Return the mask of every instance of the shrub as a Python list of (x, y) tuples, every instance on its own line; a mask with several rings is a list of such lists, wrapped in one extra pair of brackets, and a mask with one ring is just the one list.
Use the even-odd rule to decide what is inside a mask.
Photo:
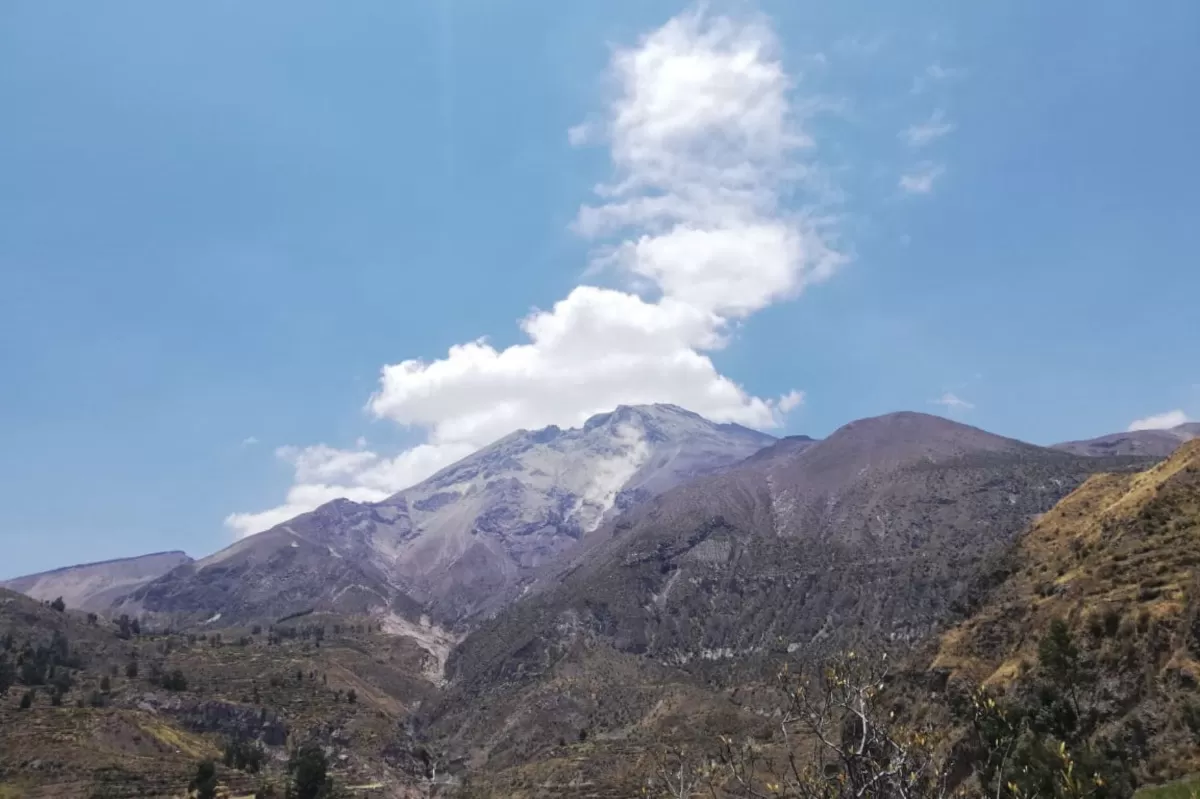
[(293, 754), (288, 763), (289, 786), (288, 795), (290, 799), (320, 799), (331, 796), (333, 792), (332, 780), (328, 776), (328, 765), (324, 752), (317, 743), (310, 743), (300, 746)]
[(189, 786), (189, 791), (194, 791), (197, 799), (215, 799), (217, 785), (215, 765), (210, 761), (202, 761), (197, 767), (196, 775)]
[(62, 597), (60, 596), (53, 601), (49, 606), (54, 610), (60, 612), (64, 612), (66, 608), (65, 604)]
[(176, 669), (163, 677), (161, 683), (163, 688), (170, 691), (180, 692), (187, 690), (188, 683), (186, 678), (181, 669)]
[(224, 763), (228, 767), (249, 773), (257, 773), (261, 768), (266, 755), (257, 742), (241, 739), (234, 739), (227, 742), (224, 753)]
[(35, 695), (35, 689), (30, 689), (23, 694), (19, 705), (20, 709), (25, 710), (30, 708), (33, 703)]

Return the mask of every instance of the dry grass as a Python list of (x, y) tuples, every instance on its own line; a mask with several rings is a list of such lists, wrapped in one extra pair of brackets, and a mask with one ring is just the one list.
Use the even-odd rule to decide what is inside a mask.
[[(335, 777), (340, 784), (373, 785), (383, 778), (395, 786), (409, 779), (387, 763), (384, 751), (414, 709), (437, 689), (422, 676), (426, 653), (410, 641), (381, 634), (363, 619), (303, 619), (303, 624), (326, 623), (327, 636), (322, 643), (286, 638), (274, 644), (247, 629), (206, 630), (203, 635), (144, 635), (127, 641), (119, 639), (107, 624), (90, 625), (82, 615), (55, 612), (23, 597), (0, 591), (0, 636), (11, 631), (21, 647), (25, 640), (44, 641), (56, 630), (65, 634), (84, 663), (61, 706), (51, 706), (48, 689), (39, 689), (31, 709), (18, 707), (26, 688), (16, 685), (0, 702), (0, 797), (165, 797), (182, 795), (200, 760), (220, 758), (225, 742), (235, 735), (261, 736), (268, 727), (288, 736), (269, 749), (268, 772), (278, 783), (289, 745), (314, 735), (331, 751)], [(220, 781), (232, 794), (252, 794), (261, 778), (219, 767)], [(185, 691), (171, 692), (149, 682), (151, 671), (167, 673), (179, 669), (189, 682)], [(91, 707), (90, 696), (99, 690), (101, 676), (110, 680), (103, 707)], [(140, 668), (135, 679), (125, 676), (125, 666), (136, 658)], [(212, 644), (212, 634), (220, 632), (221, 645)], [(334, 623), (344, 625), (341, 634), (332, 633)], [(356, 703), (346, 701), (350, 689), (356, 693)]]
[(1128, 722), (1148, 731), (1151, 743), (1141, 776), (1155, 780), (1176, 777), (1200, 768), (1200, 734), (1187, 719), (1200, 678), (1200, 514), (1200, 440), (1183, 445), (1172, 458), (1140, 474), (1094, 476), (1042, 517), (1020, 541), (1011, 559), (1013, 571), (970, 618), (942, 635), (932, 667), (948, 671), (959, 684), (983, 683), (1002, 688), (1020, 681), (1025, 665), (1037, 660), (1037, 642), (1055, 618), (1066, 620), (1100, 676), (1098, 699), (1117, 709), (1104, 732), (1119, 735)]

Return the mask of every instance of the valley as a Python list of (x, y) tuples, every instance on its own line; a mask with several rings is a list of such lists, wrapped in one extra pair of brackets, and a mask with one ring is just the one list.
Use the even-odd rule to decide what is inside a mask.
[[(1048, 678), (1040, 641), (1067, 635), (1086, 662), (1096, 699), (1070, 730), (1071, 752), (1127, 751), (1120, 791), (1200, 771), (1196, 606), (1200, 500), (1200, 444), (1183, 435), (1110, 445), (1111, 439), (1038, 447), (927, 414), (899, 413), (851, 422), (820, 442), (803, 436), (778, 440), (734, 425), (717, 425), (676, 406), (631, 406), (595, 417), (576, 430), (519, 431), (380, 503), (337, 500), (196, 561), (178, 553), (75, 567), (6, 582), (0, 592), (0, 797), (184, 796), (200, 762), (213, 759), (224, 796), (285, 795), (298, 746), (317, 744), (339, 796), (675, 796), (662, 776), (667, 761), (682, 774), (703, 760), (708, 789), (739, 797), (735, 773), (766, 790), (771, 763), (820, 751), (811, 733), (780, 737), (781, 674), (814, 674), (852, 653), (891, 660), (885, 694), (902, 723), (930, 732), (929, 756), (963, 792), (992, 791), (993, 767), (969, 752), (984, 739), (961, 703), (985, 689), (1019, 718)], [(757, 741), (756, 765), (744, 774), (724, 741)], [(239, 746), (257, 751), (254, 769), (242, 764)], [(1018, 752), (1033, 752), (1024, 727)]]

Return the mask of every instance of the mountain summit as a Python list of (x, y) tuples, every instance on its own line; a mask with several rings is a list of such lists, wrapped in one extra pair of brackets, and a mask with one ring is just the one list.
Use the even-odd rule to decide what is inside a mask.
[(449, 624), (493, 611), (518, 594), (535, 569), (575, 545), (581, 537), (619, 512), (696, 476), (717, 472), (772, 444), (775, 438), (737, 425), (715, 423), (674, 405), (625, 406), (591, 417), (580, 428), (519, 430), (381, 502), (368, 504), (337, 500), (234, 545), (139, 590), (130, 600), (137, 609), (250, 615), (292, 612), (312, 606), (358, 611), (387, 607), (411, 618), (418, 607)]

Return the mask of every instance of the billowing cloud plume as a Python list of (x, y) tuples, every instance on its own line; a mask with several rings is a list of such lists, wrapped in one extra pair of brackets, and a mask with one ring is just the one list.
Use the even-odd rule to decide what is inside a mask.
[(1184, 411), (1177, 409), (1135, 420), (1128, 427), (1129, 432), (1144, 430), (1159, 430), (1170, 429), (1188, 423), (1192, 421)]
[(579, 210), (574, 229), (595, 244), (591, 274), (607, 274), (631, 287), (626, 290), (581, 284), (547, 310), (535, 310), (519, 323), (526, 341), (499, 350), (484, 338), (452, 347), (444, 359), (409, 360), (383, 367), (380, 385), (366, 406), (374, 416), (425, 430), (426, 443), (390, 459), (363, 450), (341, 451), (320, 447), (279, 452), (297, 471), (286, 505), (262, 513), (230, 515), (227, 524), (245, 535), (339, 496), (372, 501), (402, 488), (515, 429), (577, 425), (591, 415), (624, 404), (671, 402), (717, 420), (771, 429), (802, 402), (803, 394), (794, 390), (777, 399), (755, 397), (717, 370), (709, 354), (724, 345), (738, 321), (830, 277), (842, 262), (825, 219), (783, 203), (812, 175), (814, 145), (794, 102), (795, 87), (778, 58), (776, 40), (764, 20), (731, 18), (694, 11), (677, 16), (630, 48), (616, 50), (610, 64), (613, 94), (605, 112), (568, 132), (573, 145), (607, 145), (613, 168), (612, 180), (595, 188), (596, 201)]

